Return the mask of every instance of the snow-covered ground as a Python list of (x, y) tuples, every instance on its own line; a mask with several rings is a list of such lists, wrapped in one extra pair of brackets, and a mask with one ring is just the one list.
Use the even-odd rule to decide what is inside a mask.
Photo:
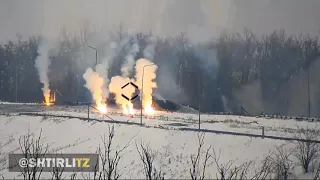
[(6, 105), (36, 105), (40, 103), (22, 103), (12, 102), (0, 101), (0, 106), (1, 104)]
[[(143, 142), (150, 145), (153, 150), (157, 152), (155, 161), (157, 166), (165, 173), (165, 179), (172, 179), (177, 178), (186, 179), (190, 179), (189, 169), (191, 168), (191, 164), (190, 155), (196, 153), (198, 146), (197, 132), (178, 130), (182, 127), (198, 128), (198, 114), (192, 114), (171, 113), (163, 112), (157, 112), (153, 117), (143, 117), (144, 126), (123, 124), (114, 124), (116, 133), (114, 147), (123, 147), (128, 141), (134, 137), (129, 146), (125, 151), (123, 157), (120, 162), (120, 166), (122, 174), (121, 178), (144, 178), (142, 166), (136, 147), (136, 143)], [(108, 135), (109, 123), (102, 122), (110, 118), (96, 113), (91, 110), (90, 117), (102, 120), (103, 121), (85, 121), (78, 118), (67, 118), (44, 116), (33, 116), (19, 115), (15, 113), (0, 115), (0, 177), (9, 178), (17, 177), (17, 173), (8, 172), (7, 166), (8, 153), (14, 152), (19, 153), (19, 137), (27, 133), (28, 129), (37, 135), (42, 129), (42, 134), (43, 142), (50, 144), (50, 152), (77, 153), (95, 153), (98, 147), (102, 143), (101, 136)], [(318, 128), (318, 123), (308, 122), (301, 122), (293, 120), (283, 120), (225, 115), (201, 115), (201, 128), (206, 129), (229, 131), (256, 134), (261, 134), (261, 128), (265, 127), (265, 135), (271, 135), (287, 137), (293, 137), (298, 127)], [(204, 149), (211, 146), (217, 151), (222, 150), (220, 161), (221, 164), (226, 163), (232, 159), (237, 165), (250, 160), (257, 161), (256, 167), (262, 158), (277, 146), (285, 144), (289, 147), (292, 146), (288, 142), (277, 140), (225, 135), (210, 133), (206, 133)], [(77, 117), (87, 117), (87, 107), (53, 107), (41, 109), (37, 114), (58, 115), (65, 115)], [(140, 118), (138, 113), (136, 117), (130, 117), (122, 116), (118, 110), (110, 108), (108, 116), (117, 121), (140, 123)], [(217, 169), (211, 161), (207, 170), (207, 178), (216, 178)], [(296, 174), (300, 174), (299, 169)]]

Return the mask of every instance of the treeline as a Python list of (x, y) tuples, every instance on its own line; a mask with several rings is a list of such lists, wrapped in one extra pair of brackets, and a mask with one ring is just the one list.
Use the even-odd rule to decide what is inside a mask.
[[(318, 58), (320, 54), (319, 40), (317, 36), (302, 35), (296, 36), (286, 34), (283, 30), (274, 32), (264, 36), (258, 36), (246, 29), (241, 33), (232, 33), (223, 32), (218, 39), (210, 40), (204, 43), (193, 44), (184, 33), (176, 37), (154, 37), (152, 33), (134, 33), (118, 52), (112, 56), (113, 60), (112, 66), (109, 72), (109, 77), (119, 74), (122, 64), (125, 60), (129, 45), (138, 42), (140, 50), (135, 59), (144, 58), (144, 50), (150, 43), (151, 38), (154, 45), (154, 62), (159, 66), (158, 73), (164, 72), (170, 74), (169, 78), (164, 75), (157, 75), (161, 82), (165, 82), (166, 78), (172, 80), (176, 87), (163, 87), (159, 87), (160, 94), (164, 97), (197, 108), (200, 97), (201, 110), (206, 112), (230, 110), (237, 111), (239, 107), (235, 104), (247, 104), (237, 91), (253, 83), (258, 82), (260, 98), (252, 98), (251, 101), (262, 101), (261, 111), (269, 111), (264, 107), (277, 103), (279, 93), (283, 93), (283, 86), (302, 71), (306, 71)], [(57, 89), (61, 94), (60, 98), (66, 101), (86, 101), (90, 99), (90, 95), (84, 86), (83, 74), (88, 67), (95, 66), (95, 55), (87, 45), (94, 45), (98, 50), (99, 54), (98, 61), (103, 61), (108, 55), (106, 48), (110, 41), (123, 42), (125, 35), (121, 27), (118, 32), (109, 33), (106, 40), (92, 41), (99, 39), (101, 33), (84, 31), (78, 35), (71, 35), (63, 31), (51, 56), (51, 63), (49, 73), (50, 85), (51, 89)], [(35, 60), (37, 56), (37, 46), (41, 37), (30, 37), (26, 40), (19, 36), (16, 40), (10, 41), (0, 46), (0, 100), (7, 101), (32, 102), (38, 102), (42, 101), (41, 87), (35, 66)], [(172, 95), (177, 91), (178, 96), (169, 96), (172, 88)], [(289, 114), (284, 110), (280, 112), (268, 112), (275, 113)], [(288, 102), (288, 99), (283, 99), (283, 102)], [(310, 88), (317, 88), (315, 85)]]

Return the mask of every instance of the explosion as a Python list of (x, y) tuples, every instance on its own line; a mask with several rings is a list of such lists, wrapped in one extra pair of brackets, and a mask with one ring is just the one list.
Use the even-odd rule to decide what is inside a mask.
[[(96, 66), (96, 73), (90, 67), (83, 76), (86, 82), (85, 86), (89, 89), (96, 104), (98, 110), (102, 113), (107, 113), (106, 104), (102, 100), (108, 98), (109, 92), (114, 94), (116, 103), (122, 110), (124, 115), (134, 115), (135, 111), (134, 110), (133, 103), (131, 102), (133, 94), (134, 94), (138, 88), (144, 94), (141, 94), (142, 98), (141, 100), (142, 104), (142, 108), (146, 114), (154, 114), (155, 112), (152, 106), (152, 94), (153, 88), (158, 87), (155, 81), (156, 75), (157, 66), (153, 64), (147, 59), (140, 59), (135, 62), (134, 59), (138, 52), (139, 52), (140, 48), (136, 39), (135, 38), (133, 42), (130, 46), (126, 46), (128, 53), (125, 58), (125, 62), (123, 64), (121, 68), (121, 75), (112, 77), (109, 82), (108, 76), (108, 72), (106, 67), (109, 67), (113, 56), (106, 61), (106, 62)], [(144, 54), (153, 60), (154, 48), (154, 44), (145, 49)], [(136, 74), (134, 79), (130, 77), (133, 75), (134, 65)], [(131, 83), (137, 84), (139, 86), (134, 85)]]
[(146, 114), (151, 115), (152, 115), (156, 112), (155, 111), (152, 107), (151, 104), (146, 104), (148, 105), (144, 106), (144, 110)]
[[(128, 114), (133, 115), (134, 113), (133, 105), (130, 100), (131, 98), (131, 97), (135, 91), (135, 88), (129, 84), (128, 86), (127, 84), (129, 83), (134, 81), (134, 80), (129, 78), (125, 78), (121, 76), (116, 76), (111, 78), (111, 81), (109, 85), (109, 90), (110, 92), (115, 94), (115, 97), (116, 103), (122, 107), (123, 111), (124, 114)], [(125, 98), (126, 97), (130, 99), (129, 100)], [(127, 86), (124, 87), (124, 85), (127, 85)], [(123, 97), (124, 94), (125, 97)]]
[[(137, 59), (135, 70), (136, 68), (136, 73), (135, 77), (136, 79), (136, 83), (138, 86), (140, 91), (144, 93), (140, 94), (142, 97), (142, 105), (145, 113), (150, 114), (154, 114), (155, 111), (153, 110), (152, 105), (152, 93), (154, 88), (157, 88), (157, 84), (154, 81), (156, 77), (156, 75), (157, 65), (151, 63), (149, 60), (145, 59), (139, 59), (138, 61)], [(142, 82), (143, 79), (143, 84)]]
[(55, 91), (52, 95), (51, 97), (51, 91), (49, 89), (45, 92), (44, 93), (44, 97), (45, 101), (44, 102), (46, 106), (49, 106), (55, 103)]
[(103, 114), (107, 113), (107, 109), (106, 104), (103, 100), (103, 91), (104, 79), (96, 72), (95, 72), (90, 68), (88, 68), (83, 76), (86, 82), (85, 87), (89, 89), (92, 95), (92, 97), (94, 101), (99, 112)]
[(115, 99), (117, 104), (122, 107), (123, 113), (123, 114), (128, 115), (134, 115), (134, 110), (133, 105), (131, 101), (131, 97), (135, 92), (136, 89), (130, 84), (130, 82), (134, 82), (134, 79), (130, 79), (128, 76), (131, 74), (135, 63), (134, 58), (139, 51), (140, 47), (137, 43), (133, 43), (129, 48), (129, 51), (125, 59), (125, 61), (121, 68), (122, 76), (116, 76), (111, 78), (111, 81), (109, 85), (109, 91), (115, 94)]

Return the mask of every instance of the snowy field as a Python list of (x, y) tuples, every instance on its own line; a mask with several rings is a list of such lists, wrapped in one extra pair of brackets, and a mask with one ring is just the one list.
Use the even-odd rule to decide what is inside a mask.
[[(115, 128), (115, 140), (113, 146), (115, 148), (120, 148), (126, 145), (130, 141), (129, 146), (125, 150), (119, 166), (122, 175), (121, 178), (145, 178), (141, 161), (135, 144), (142, 142), (149, 145), (156, 154), (155, 159), (155, 166), (165, 173), (164, 177), (167, 179), (190, 179), (191, 155), (196, 154), (198, 146), (197, 132), (189, 131), (183, 131), (179, 129), (185, 127), (198, 129), (198, 114), (156, 112), (154, 116), (150, 117), (143, 117), (143, 126), (136, 124), (131, 125), (129, 124), (107, 123), (102, 121), (107, 120), (111, 120), (107, 117), (96, 113), (90, 108), (90, 118), (101, 120), (101, 121), (87, 121), (82, 118), (87, 118), (87, 107), (83, 106), (75, 107), (64, 107), (60, 106), (47, 108), (39, 105), (28, 105), (34, 108), (26, 108), (25, 112), (43, 114), (43, 116), (18, 115), (24, 111), (21, 107), (18, 112), (8, 112), (2, 111), (0, 118), (0, 177), (9, 178), (20, 178), (17, 173), (8, 172), (8, 154), (13, 152), (20, 153), (18, 138), (28, 133), (28, 130), (36, 135), (42, 130), (43, 143), (49, 143), (51, 153), (95, 153), (97, 149), (102, 143), (101, 136), (108, 135), (109, 126), (114, 124)], [(221, 155), (219, 163), (224, 164), (231, 160), (235, 161), (234, 165), (238, 165), (252, 160), (256, 162), (251, 168), (252, 171), (260, 165), (261, 160), (278, 146), (283, 145), (291, 149), (292, 144), (286, 141), (239, 136), (225, 135), (210, 133), (205, 133), (204, 150), (211, 146), (218, 152), (221, 150)], [(297, 127), (318, 129), (319, 124), (315, 122), (304, 122), (293, 120), (286, 120), (270, 119), (224, 115), (207, 115), (201, 114), (201, 128), (205, 129), (246, 133), (261, 134), (261, 128), (265, 127), (265, 135), (270, 135), (286, 137), (293, 137), (297, 131)], [(114, 120), (124, 122), (131, 122), (140, 123), (139, 111), (135, 117), (122, 116), (118, 110), (110, 108), (108, 116)], [(216, 178), (217, 169), (211, 159), (209, 160), (205, 178)], [(295, 167), (295, 173), (298, 178), (312, 177), (308, 175), (301, 176), (301, 168)], [(72, 116), (68, 118), (46, 116), (44, 115), (55, 115)], [(7, 109), (2, 106), (2, 110)], [(79, 119), (75, 117), (84, 117)]]

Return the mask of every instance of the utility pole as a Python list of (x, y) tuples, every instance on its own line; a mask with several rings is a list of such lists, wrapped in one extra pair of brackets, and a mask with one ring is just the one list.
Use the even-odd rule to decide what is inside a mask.
[(143, 103), (142, 105), (143, 97), (143, 91), (144, 77), (144, 69), (146, 66), (150, 66), (155, 65), (153, 62), (152, 64), (148, 64), (143, 66), (142, 79), (142, 84), (140, 98), (141, 111), (140, 114), (140, 123), (142, 126), (142, 120), (143, 112), (142, 108), (143, 110)]
[(91, 46), (87, 46), (90, 48), (94, 50), (95, 50), (96, 55), (96, 59), (95, 66), (97, 66), (97, 63), (98, 53), (97, 49)]
[(198, 79), (199, 77), (198, 81), (199, 85), (198, 83), (198, 92), (199, 90), (198, 97), (198, 127), (200, 131), (201, 114), (200, 105), (201, 104), (201, 100), (202, 94), (201, 96), (202, 92), (202, 88), (201, 84), (202, 85), (201, 77), (202, 76), (198, 75)]
[(310, 94), (310, 66), (308, 66), (307, 73), (307, 80), (308, 86), (307, 84), (308, 94), (308, 117), (310, 117), (311, 113), (311, 109)]
[(18, 68), (18, 65), (16, 65), (15, 74), (15, 101), (17, 104), (18, 100), (18, 75), (17, 77), (18, 71), (17, 72)]

